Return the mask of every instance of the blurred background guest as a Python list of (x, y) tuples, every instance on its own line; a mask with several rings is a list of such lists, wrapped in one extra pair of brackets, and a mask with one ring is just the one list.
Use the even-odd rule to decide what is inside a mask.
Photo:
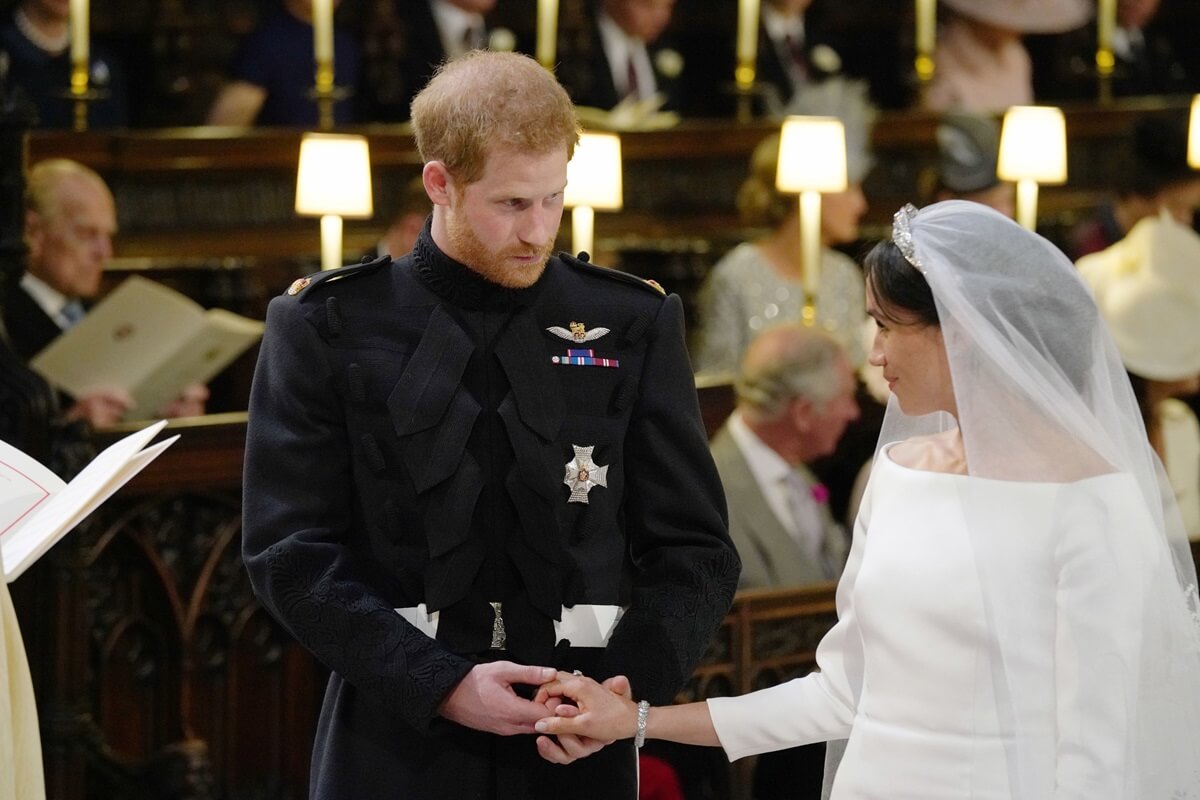
[(1000, 133), (1000, 125), (993, 116), (961, 111), (953, 111), (943, 114), (936, 128), (938, 159), (936, 168), (928, 172), (922, 179), (927, 184), (921, 191), (925, 204), (950, 199), (963, 199), (981, 203), (997, 210), (1009, 217), (1013, 217), (1015, 188), (1013, 183), (999, 180), (997, 169)]
[[(0, 52), (7, 54), (10, 83), (23, 89), (37, 107), (37, 127), (71, 129), (74, 121), (74, 102), (66, 96), (71, 86), (70, 36), (69, 31), (70, 0), (20, 0), (0, 29)], [(97, 100), (88, 104), (88, 124), (94, 128), (121, 127), (129, 121), (126, 79), (121, 64), (103, 41), (93, 37), (89, 52), (89, 87), (104, 93)]]
[[(100, 290), (104, 266), (112, 258), (112, 238), (117, 228), (115, 204), (111, 192), (101, 177), (91, 169), (68, 159), (50, 159), (32, 166), (28, 175), (25, 238), (29, 250), (25, 273), (17, 286), (10, 286), (4, 294), (3, 316), (12, 348), (27, 361), (87, 314), (83, 301), (95, 298)], [(64, 404), (67, 420), (85, 420), (94, 427), (112, 425), (131, 410), (132, 399), (121, 389), (103, 389), (75, 398)], [(177, 400), (162, 409), (144, 409), (145, 416), (191, 416), (203, 414), (209, 392), (205, 386), (188, 386)]]
[(367, 63), (358, 90), (360, 107), (364, 118), (374, 121), (402, 121), (410, 119), (410, 101), (424, 86), (442, 61), (459, 57), (470, 50), (485, 48), (512, 50), (512, 42), (492, 43), (492, 35), (498, 32), (490, 28), (486, 17), (497, 6), (497, 0), (388, 0), (373, 4), (362, 31)]
[(1060, 32), (1084, 26), (1094, 13), (1093, 5), (1085, 0), (943, 0), (946, 21), (939, 27), (935, 54), (936, 72), (922, 102), (925, 107), (934, 110), (961, 109), (984, 112), (1002, 112), (1011, 105), (1030, 105), (1034, 101), (1031, 58), (1022, 41), (1024, 34)]
[(1165, 212), (1140, 220), (1121, 241), (1103, 251), (1086, 256), (1077, 262), (1081, 274), (1091, 287), (1130, 376), (1152, 446), (1164, 465), (1176, 497), (1189, 539), (1200, 539), (1200, 425), (1194, 412), (1180, 399), (1195, 397), (1200, 387), (1200, 236)]
[(781, 588), (834, 580), (840, 573), (848, 547), (845, 529), (829, 512), (827, 491), (805, 465), (833, 453), (846, 427), (858, 417), (853, 370), (842, 346), (829, 333), (797, 323), (786, 323), (769, 328), (755, 338), (745, 354), (735, 385), (737, 401), (736, 410), (712, 438), (711, 447), (724, 486), (730, 515), (730, 532), (743, 562), (738, 588)]
[[(1162, 95), (1194, 92), (1196, 88), (1179, 56), (1168, 32), (1162, 24), (1156, 24), (1161, 0), (1118, 0), (1116, 24), (1112, 41), (1114, 62), (1109, 88), (1114, 96)], [(1094, 22), (1081, 29), (1056, 36), (1032, 37), (1028, 44), (1035, 65), (1034, 74), (1035, 90), (1040, 101), (1097, 98), (1099, 89), (1096, 64), (1097, 29)]]
[(609, 110), (622, 101), (649, 101), (660, 98), (663, 110), (678, 110), (682, 103), (680, 76), (684, 67), (682, 56), (664, 42), (664, 34), (671, 22), (676, 0), (588, 0), (590, 30), (577, 47), (558, 54), (560, 61), (556, 73), (577, 105)]
[(431, 212), (431, 205), (420, 174), (405, 182), (398, 198), (398, 204), (388, 226), (377, 245), (375, 256), (390, 255), (394, 260), (408, 253), (413, 247)]
[[(757, 145), (750, 161), (750, 173), (738, 191), (737, 206), (744, 223), (769, 230), (758, 240), (739, 244), (712, 267), (700, 291), (696, 330), (691, 353), (696, 372), (733, 374), (752, 338), (770, 325), (799, 319), (806, 299), (801, 253), (797, 195), (779, 193), (775, 185), (780, 139), (775, 133)], [(816, 320), (842, 343), (855, 367), (864, 360), (859, 331), (866, 318), (862, 273), (852, 258), (832, 248), (858, 241), (859, 222), (869, 208), (861, 186), (872, 163), (867, 143), (874, 112), (865, 99), (865, 87), (844, 81), (828, 81), (807, 91), (792, 104), (810, 114), (830, 114), (843, 120), (846, 132), (848, 187), (842, 192), (821, 194), (821, 254), (816, 302)]]
[[(314, 37), (311, 0), (281, 0), (280, 4), (274, 8), (242, 42), (232, 64), (229, 82), (221, 88), (209, 112), (207, 122), (211, 125), (270, 125), (315, 126), (318, 121), (317, 103), (312, 94), (315, 82)], [(334, 28), (334, 86), (345, 89), (353, 88), (358, 80), (361, 58), (358, 41), (346, 31)], [(333, 111), (335, 123), (348, 123), (356, 120), (350, 97), (335, 101)], [(342, 0), (334, 0), (335, 8)]]
[(1182, 225), (1192, 226), (1196, 208), (1200, 206), (1200, 175), (1187, 164), (1188, 121), (1185, 114), (1142, 116), (1134, 124), (1130, 135), (1115, 155), (1113, 196), (1090, 217), (1070, 231), (1066, 250), (1071, 257), (1077, 259), (1084, 255), (1102, 250), (1117, 242), (1140, 220), (1164, 210)]

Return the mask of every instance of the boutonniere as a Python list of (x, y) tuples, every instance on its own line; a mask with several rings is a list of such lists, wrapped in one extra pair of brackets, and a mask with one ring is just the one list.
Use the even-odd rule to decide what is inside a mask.
[(821, 483), (815, 483), (810, 486), (811, 498), (817, 503), (823, 505), (829, 502), (830, 493), (827, 487)]
[(656, 70), (662, 75), (667, 78), (672, 79), (678, 78), (684, 67), (684, 60), (682, 55), (678, 51), (668, 48), (664, 48), (656, 52), (654, 59)]
[(811, 49), (808, 55), (809, 63), (822, 73), (827, 75), (840, 72), (842, 68), (842, 60), (838, 53), (828, 45), (818, 44)]

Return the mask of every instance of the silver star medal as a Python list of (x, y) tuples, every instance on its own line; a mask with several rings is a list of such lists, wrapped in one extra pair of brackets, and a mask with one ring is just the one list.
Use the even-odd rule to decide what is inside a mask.
[(572, 490), (567, 502), (575, 502), (588, 503), (588, 492), (595, 486), (607, 487), (606, 477), (608, 465), (602, 466), (595, 464), (592, 459), (593, 446), (581, 447), (573, 444), (574, 458), (566, 464), (564, 483)]

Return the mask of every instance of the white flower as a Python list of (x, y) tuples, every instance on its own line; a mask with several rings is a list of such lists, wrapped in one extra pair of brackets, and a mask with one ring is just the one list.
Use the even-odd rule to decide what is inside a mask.
[(684, 67), (684, 60), (682, 56), (678, 51), (669, 48), (665, 48), (658, 51), (655, 55), (655, 67), (658, 72), (665, 77), (672, 79), (677, 78), (681, 73)]
[(835, 73), (841, 71), (842, 67), (842, 61), (838, 53), (832, 48), (824, 44), (818, 44), (812, 48), (809, 54), (809, 62), (823, 73)]
[(487, 48), (492, 51), (503, 52), (511, 52), (515, 50), (516, 44), (516, 35), (508, 28), (499, 27), (491, 30), (489, 34)]

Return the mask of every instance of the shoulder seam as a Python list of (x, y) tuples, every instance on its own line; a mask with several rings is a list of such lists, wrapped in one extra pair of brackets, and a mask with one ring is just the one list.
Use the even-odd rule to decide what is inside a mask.
[(316, 272), (298, 279), (292, 283), (284, 294), (293, 297), (302, 303), (310, 293), (319, 286), (375, 272), (380, 268), (394, 262), (390, 256), (385, 255), (373, 260), (365, 260), (360, 263), (348, 265), (334, 269)]
[(639, 288), (654, 295), (661, 300), (668, 294), (658, 283), (618, 269), (598, 266), (578, 258), (566, 252), (561, 252), (557, 255), (566, 265), (572, 268), (612, 280), (622, 282)]

